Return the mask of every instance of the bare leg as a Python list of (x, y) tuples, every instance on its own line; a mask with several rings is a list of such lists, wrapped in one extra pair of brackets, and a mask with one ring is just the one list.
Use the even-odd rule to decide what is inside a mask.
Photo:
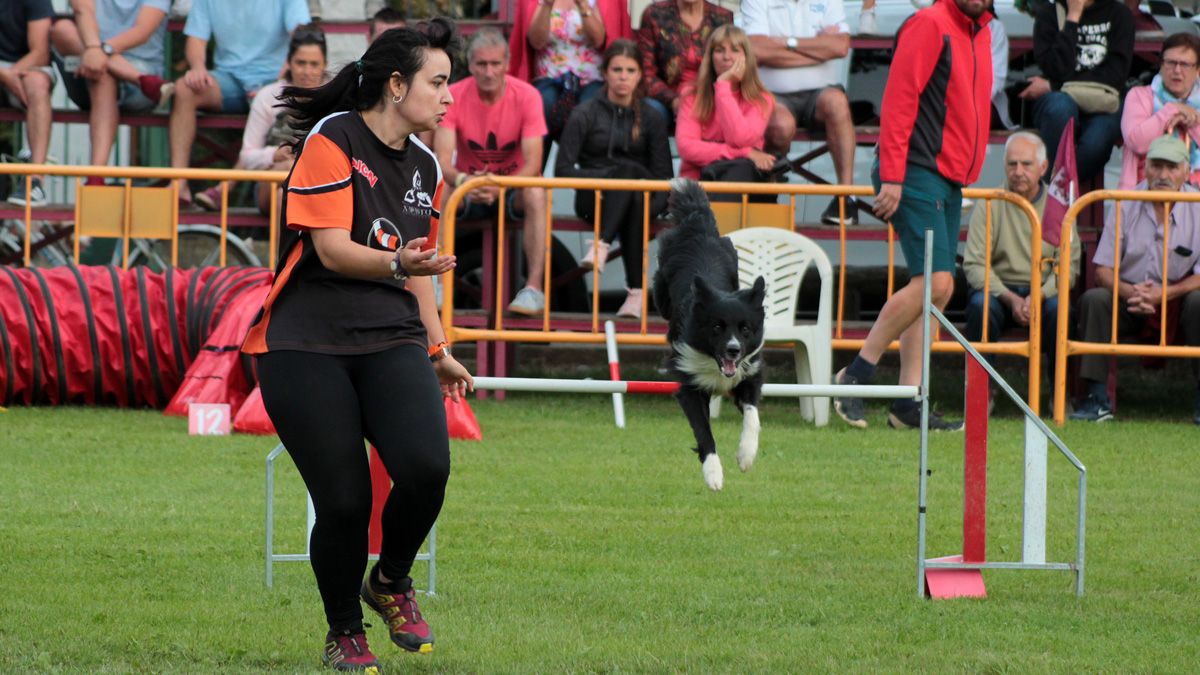
[(523, 188), (520, 193), (524, 206), (524, 225), (523, 246), (528, 268), (526, 285), (542, 292), (545, 264), (545, 237), (547, 226), (545, 192), (543, 188)]
[[(869, 333), (859, 354), (868, 362), (877, 363), (890, 343), (910, 330), (920, 315), (924, 289), (924, 275), (914, 276), (906, 286), (895, 293), (885, 304)], [(911, 378), (915, 352), (915, 370), (918, 381), (920, 377), (920, 362), (921, 332), (920, 325), (916, 324), (915, 348), (910, 345), (915, 341), (911, 336), (901, 344), (902, 373), (900, 383), (916, 384), (904, 379), (906, 371)], [(932, 301), (940, 308), (944, 307), (953, 292), (953, 276), (948, 272), (935, 272), (933, 276)], [(909, 345), (909, 351), (905, 351), (905, 345)]]
[(91, 104), (89, 116), (89, 130), (91, 146), (91, 164), (99, 166), (107, 165), (119, 121), (119, 114), (117, 101), (118, 83), (110, 74), (104, 73), (99, 79), (87, 81)]
[[(185, 168), (189, 166), (192, 147), (195, 139), (196, 125), (197, 109), (214, 110), (219, 109), (221, 105), (221, 94), (220, 87), (214, 84), (199, 92), (194, 91), (180, 79), (177, 83), (169, 123), (170, 162), (172, 168)], [(180, 195), (190, 199), (190, 192), (186, 180), (179, 183)]]
[(786, 153), (790, 150), (792, 141), (796, 132), (796, 121), (790, 110), (784, 105), (777, 103), (774, 108), (765, 133), (765, 152), (777, 154)]
[(28, 139), (31, 152), (31, 163), (42, 164), (46, 162), (51, 134), (52, 117), (50, 95), (52, 85), (50, 77), (46, 73), (39, 71), (22, 73), (21, 82), (27, 102), (26, 122)]
[(834, 163), (838, 183), (844, 185), (853, 184), (854, 162), (856, 134), (847, 96), (842, 90), (832, 87), (823, 90), (819, 95), (816, 105), (815, 118), (824, 125), (831, 155)]

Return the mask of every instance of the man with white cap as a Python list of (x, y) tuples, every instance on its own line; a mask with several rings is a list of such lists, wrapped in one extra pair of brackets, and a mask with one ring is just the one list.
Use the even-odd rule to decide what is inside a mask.
[[(1164, 319), (1160, 314), (1163, 291), (1163, 240), (1165, 223), (1168, 249), (1166, 289), (1168, 342), (1173, 324), (1181, 328), (1186, 345), (1200, 347), (1200, 202), (1178, 202), (1166, 205), (1169, 216), (1164, 217), (1164, 204), (1160, 202), (1126, 201), (1120, 203), (1121, 215), (1120, 242), (1115, 241), (1115, 209), (1110, 210), (1094, 258), (1097, 286), (1085, 292), (1080, 301), (1080, 333), (1084, 342), (1106, 343), (1111, 339), (1113, 286), (1118, 286), (1118, 334), (1136, 338), (1149, 322), (1154, 335)], [(1190, 172), (1189, 151), (1181, 139), (1169, 135), (1157, 138), (1150, 144), (1146, 164), (1146, 179), (1134, 188), (1140, 190), (1183, 192), (1197, 192), (1197, 188), (1186, 182)], [(1114, 418), (1107, 392), (1108, 357), (1101, 355), (1080, 356), (1080, 373), (1087, 387), (1087, 397), (1071, 415), (1071, 419), (1101, 422)], [(1192, 370), (1198, 387), (1193, 422), (1200, 425), (1200, 360), (1192, 360)], [(1119, 280), (1114, 274), (1114, 262), (1119, 254)], [(1178, 322), (1170, 320), (1178, 310)]]

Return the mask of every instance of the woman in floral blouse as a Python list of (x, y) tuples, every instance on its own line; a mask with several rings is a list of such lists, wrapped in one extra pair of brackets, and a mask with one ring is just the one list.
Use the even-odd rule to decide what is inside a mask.
[(638, 44), (643, 54), (643, 70), (648, 93), (647, 102), (658, 109), (668, 121), (673, 120), (679, 109), (681, 92), (696, 80), (707, 41), (714, 28), (734, 22), (732, 12), (705, 0), (662, 0), (645, 7), (637, 34)]

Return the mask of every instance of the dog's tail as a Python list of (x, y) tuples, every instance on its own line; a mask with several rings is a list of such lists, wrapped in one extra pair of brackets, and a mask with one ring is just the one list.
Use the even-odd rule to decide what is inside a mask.
[(671, 180), (672, 192), (670, 198), (670, 208), (679, 227), (694, 227), (699, 228), (714, 235), (718, 234), (716, 225), (706, 193), (696, 181), (684, 178), (675, 178)]

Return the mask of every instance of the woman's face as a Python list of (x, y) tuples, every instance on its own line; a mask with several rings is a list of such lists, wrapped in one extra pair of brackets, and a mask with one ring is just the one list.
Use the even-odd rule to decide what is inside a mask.
[(398, 108), (401, 116), (418, 131), (434, 130), (446, 113), (453, 100), (449, 90), (449, 81), (451, 73), (451, 64), (449, 56), (443, 51), (438, 49), (428, 49), (423, 67), (413, 76), (411, 84), (407, 87), (402, 86), (398, 75), (394, 75), (390, 88), (394, 95), (399, 94), (403, 96), (402, 102), (392, 107)]
[(297, 87), (312, 88), (320, 86), (323, 80), (326, 67), (326, 59), (319, 46), (315, 45), (303, 45), (296, 49), (288, 61), (288, 67), (291, 83)]
[(1186, 47), (1175, 47), (1165, 51), (1162, 56), (1160, 71), (1164, 87), (1174, 96), (1181, 99), (1186, 98), (1192, 89), (1200, 75), (1197, 65), (1197, 56), (1192, 50)]
[(715, 73), (718, 77), (728, 71), (739, 57), (744, 59), (745, 55), (741, 46), (729, 40), (726, 40), (714, 46), (712, 54), (712, 62)]
[(627, 100), (631, 98), (641, 79), (641, 68), (637, 61), (630, 57), (624, 56), (615, 56), (611, 60), (603, 75), (611, 98), (619, 100)]

